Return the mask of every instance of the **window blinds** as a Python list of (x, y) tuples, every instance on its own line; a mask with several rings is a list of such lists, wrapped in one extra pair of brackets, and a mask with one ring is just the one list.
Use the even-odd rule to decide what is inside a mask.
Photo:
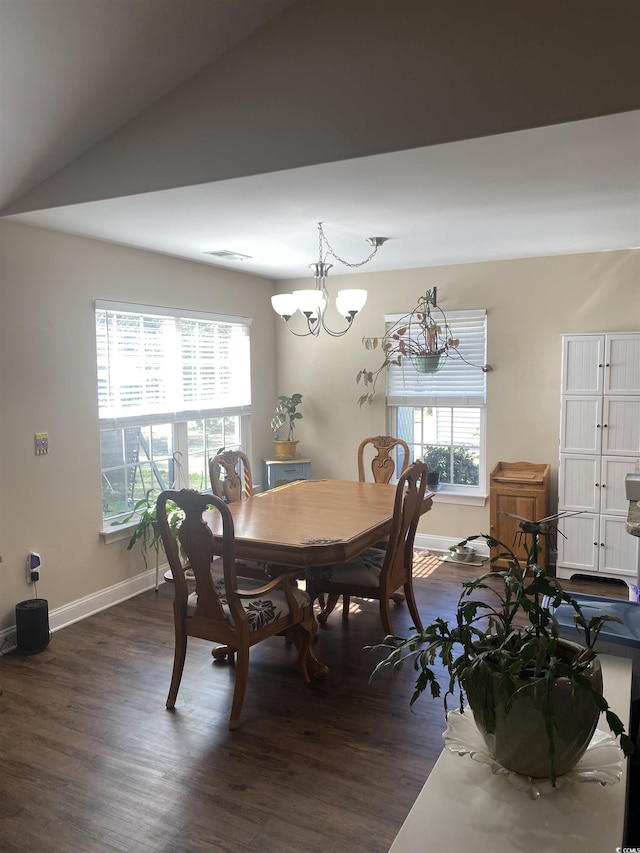
[(114, 428), (193, 419), (229, 414), (248, 414), (251, 402), (249, 318), (233, 318), (145, 306), (96, 302), (96, 326), (99, 418), (101, 428)]
[[(411, 359), (403, 359), (401, 366), (391, 365), (387, 368), (387, 404), (393, 406), (434, 406), (476, 407), (485, 405), (486, 389), (486, 375), (480, 368), (486, 364), (486, 310), (448, 312), (447, 319), (453, 338), (459, 338), (458, 350), (464, 361), (455, 352), (443, 359), (440, 367), (436, 373), (419, 373)], [(402, 318), (398, 315), (385, 317), (388, 326)]]

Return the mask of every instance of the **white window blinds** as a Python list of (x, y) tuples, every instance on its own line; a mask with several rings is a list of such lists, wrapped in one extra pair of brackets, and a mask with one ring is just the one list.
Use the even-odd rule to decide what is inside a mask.
[(100, 427), (124, 427), (216, 416), (222, 414), (248, 414), (251, 402), (249, 319), (118, 303), (96, 302), (96, 325), (99, 415)]
[[(403, 359), (401, 366), (391, 365), (387, 368), (387, 404), (394, 406), (434, 406), (476, 407), (485, 405), (486, 389), (486, 375), (481, 368), (486, 362), (486, 310), (447, 312), (447, 320), (454, 338), (459, 338), (458, 351), (462, 359), (453, 350), (449, 357), (443, 359), (441, 366), (435, 373), (420, 373), (411, 359)], [(402, 318), (398, 315), (385, 317), (388, 326)]]

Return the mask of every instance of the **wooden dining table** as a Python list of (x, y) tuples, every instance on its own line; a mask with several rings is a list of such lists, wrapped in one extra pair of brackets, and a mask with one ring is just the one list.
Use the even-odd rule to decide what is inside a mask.
[[(396, 490), (396, 485), (344, 480), (319, 479), (295, 481), (228, 505), (234, 524), (236, 557), (301, 568), (313, 567), (346, 562), (383, 539), (389, 534), (392, 522)], [(214, 551), (221, 532), (220, 515), (211, 511), (202, 516), (214, 533)], [(421, 513), (431, 510), (433, 493), (426, 492)]]

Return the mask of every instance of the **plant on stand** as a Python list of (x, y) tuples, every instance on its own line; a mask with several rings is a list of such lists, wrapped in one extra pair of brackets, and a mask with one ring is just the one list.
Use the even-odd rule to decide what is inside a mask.
[[(386, 637), (383, 643), (370, 648), (388, 653), (371, 674), (371, 681), (388, 670), (397, 673), (405, 661), (411, 659), (417, 676), (410, 706), (428, 689), (432, 697), (439, 697), (442, 689), (433, 666), (439, 660), (446, 672), (445, 714), (448, 696), (458, 695), (462, 713), (466, 699), (489, 752), (502, 767), (527, 777), (547, 777), (555, 788), (558, 777), (573, 768), (587, 749), (602, 711), (625, 756), (632, 753), (634, 745), (602, 694), (602, 673), (595, 646), (605, 620), (621, 621), (615, 617), (593, 616), (588, 622), (577, 602), (536, 563), (537, 546), (527, 553), (527, 564), (522, 568), (515, 554), (504, 544), (484, 534), (467, 538), (460, 545), (483, 538), (491, 548), (503, 549), (492, 561), (508, 558), (509, 571), (490, 572), (463, 584), (453, 620), (436, 619), (422, 631), (404, 638)], [(573, 607), (575, 624), (584, 636), (583, 646), (561, 638), (553, 610), (563, 602)]]
[[(271, 421), (271, 429), (274, 434), (274, 442), (277, 457), (286, 458), (295, 457), (298, 440), (293, 440), (295, 422), (304, 416), (297, 410), (302, 401), (302, 395), (297, 393), (290, 396), (282, 395), (278, 397), (278, 403)], [(281, 429), (287, 424), (287, 439), (282, 439), (279, 434)]]

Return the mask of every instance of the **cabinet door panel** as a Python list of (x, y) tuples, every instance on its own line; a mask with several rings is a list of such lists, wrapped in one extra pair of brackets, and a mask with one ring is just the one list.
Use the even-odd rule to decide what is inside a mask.
[(602, 424), (602, 398), (588, 396), (562, 397), (561, 432), (560, 448), (562, 452), (581, 454), (599, 454), (601, 450)]
[(635, 457), (606, 457), (602, 457), (601, 481), (601, 512), (611, 515), (627, 516), (629, 505), (626, 499), (625, 486), (625, 478), (627, 473), (634, 472), (639, 459)]
[(605, 397), (602, 418), (602, 454), (618, 454), (625, 455), (640, 454), (640, 399), (619, 396), (621, 397)]
[(606, 336), (605, 355), (605, 381), (604, 394), (640, 395), (640, 335), (610, 334)]
[(563, 510), (583, 511), (595, 513), (600, 512), (600, 456), (586, 456), (562, 455), (560, 459), (559, 476), (559, 507)]
[(587, 394), (598, 395), (603, 393), (604, 335), (594, 335), (586, 336), (564, 336), (563, 341), (562, 381), (563, 393), (582, 395)]
[(599, 572), (603, 574), (620, 575), (630, 575), (637, 580), (638, 574), (638, 547), (640, 539), (627, 533), (625, 519), (617, 517), (601, 516), (600, 529)]
[(558, 565), (588, 572), (594, 572), (597, 568), (599, 516), (585, 513), (560, 520), (558, 526)]

